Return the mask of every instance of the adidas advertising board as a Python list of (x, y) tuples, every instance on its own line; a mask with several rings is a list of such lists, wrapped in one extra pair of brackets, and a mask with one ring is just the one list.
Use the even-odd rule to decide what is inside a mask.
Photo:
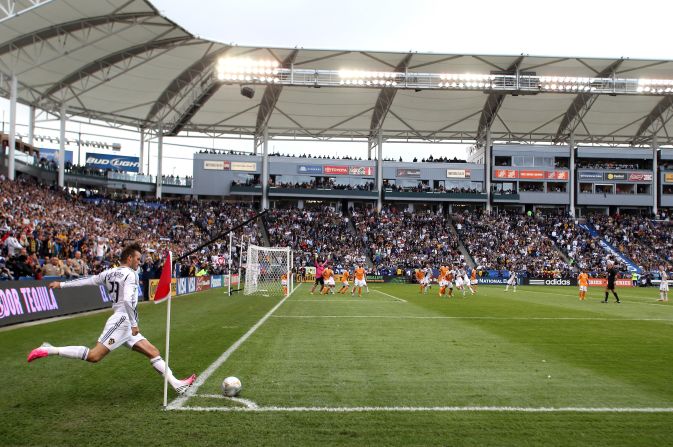
[(524, 281), (524, 284), (530, 285), (549, 286), (577, 286), (577, 279), (547, 279), (535, 278), (531, 278)]

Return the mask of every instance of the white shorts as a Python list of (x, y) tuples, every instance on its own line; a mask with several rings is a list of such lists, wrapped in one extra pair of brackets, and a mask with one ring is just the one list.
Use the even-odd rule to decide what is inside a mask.
[(457, 278), (456, 281), (456, 287), (463, 287), (463, 279), (459, 278)]
[(430, 280), (428, 277), (424, 277), (424, 278), (420, 280), (419, 284), (424, 285), (425, 285), (429, 284)]
[(140, 341), (146, 339), (140, 333), (134, 336), (132, 335), (131, 328), (127, 315), (120, 313), (115, 313), (108, 318), (108, 319), (98, 341), (111, 351), (122, 345), (131, 348)]
[(282, 280), (281, 282), (282, 286), (287, 286), (288, 284), (287, 280)]
[(509, 280), (508, 278), (507, 284), (510, 285), (516, 285), (516, 279), (514, 278), (510, 278)]
[(587, 292), (588, 287), (586, 286), (579, 286), (579, 291), (582, 292)]
[(364, 287), (367, 285), (365, 279), (359, 280), (360, 279), (355, 279), (354, 281), (354, 285), (357, 287)]
[(661, 282), (660, 287), (660, 291), (664, 292), (668, 292), (669, 288), (668, 283), (666, 282)]
[(332, 286), (336, 285), (335, 284), (335, 281), (333, 277), (329, 278), (330, 279), (325, 280), (325, 285)]
[(349, 286), (349, 282), (346, 280), (347, 281), (342, 281), (342, 285), (345, 287), (348, 287)]
[(470, 280), (467, 278), (465, 278), (463, 279), (464, 285), (469, 287), (471, 284)]
[(439, 281), (439, 285), (440, 287), (444, 287), (448, 286), (448, 281), (444, 280), (440, 280), (442, 281)]
[(476, 285), (478, 284), (478, 280), (476, 279), (470, 279), (470, 281), (472, 285)]

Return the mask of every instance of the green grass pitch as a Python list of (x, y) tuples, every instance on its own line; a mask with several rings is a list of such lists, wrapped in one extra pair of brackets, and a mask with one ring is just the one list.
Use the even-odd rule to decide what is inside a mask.
[[(177, 377), (203, 373), (264, 317), (268, 316), (188, 398), (179, 400), (171, 393), (172, 411), (161, 407), (163, 382), (144, 357), (121, 348), (96, 365), (60, 358), (45, 358), (28, 365), (25, 355), (44, 340), (56, 345), (92, 345), (109, 314), (105, 312), (0, 331), (0, 446), (146, 445), (164, 446), (281, 445), (398, 445), (627, 446), (670, 445), (673, 438), (673, 305), (657, 303), (657, 289), (621, 289), (622, 304), (601, 304), (602, 289), (591, 288), (585, 302), (578, 301), (576, 287), (520, 287), (516, 293), (503, 293), (503, 286), (480, 286), (477, 296), (439, 298), (436, 285), (428, 295), (420, 295), (416, 286), (372, 284), (364, 297), (309, 295), (310, 285), (304, 284), (272, 312), (280, 300), (272, 297), (227, 296), (219, 289), (174, 299), (170, 360)], [(141, 331), (164, 352), (165, 305), (142, 304), (139, 309)], [(230, 374), (241, 378), (244, 388), (238, 402), (219, 397), (220, 382)]]

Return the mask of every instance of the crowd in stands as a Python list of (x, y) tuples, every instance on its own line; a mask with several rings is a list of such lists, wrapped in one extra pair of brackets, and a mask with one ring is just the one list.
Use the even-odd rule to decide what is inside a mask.
[(318, 254), (321, 261), (330, 257), (333, 266), (337, 267), (350, 266), (356, 262), (363, 262), (367, 259), (363, 244), (355, 235), (348, 216), (330, 207), (319, 207), (299, 209), (295, 208), (287, 209), (275, 209), (266, 214), (264, 218), (271, 246), (291, 247), (294, 252), (294, 264), (296, 268), (314, 265), (314, 254)]
[[(144, 250), (142, 271), (144, 280), (158, 276), (165, 249), (174, 252), (174, 258), (195, 248), (220, 232), (245, 220), (256, 212), (244, 206), (219, 202), (175, 201), (140, 201), (125, 197), (103, 197), (90, 194), (77, 194), (44, 185), (31, 178), (19, 177), (15, 182), (0, 179), (0, 267), (7, 278), (57, 276), (70, 278), (97, 273), (118, 262), (121, 250), (130, 241), (140, 241)], [(225, 240), (202, 249), (182, 262), (178, 271), (204, 271), (215, 274), (222, 272), (221, 258), (228, 264), (228, 247)], [(260, 227), (252, 224), (245, 227), (245, 233), (253, 242), (260, 243)], [(233, 260), (238, 263), (238, 252)]]
[(637, 216), (617, 215), (612, 216), (598, 215), (591, 216), (589, 221), (604, 239), (629, 258), (638, 266), (642, 266), (646, 270), (657, 270), (658, 264), (673, 266), (673, 226), (668, 222), (656, 222)]
[(451, 193), (482, 193), (479, 189), (475, 188), (457, 187), (447, 188), (442, 185), (436, 188), (431, 187), (430, 185), (419, 182), (416, 186), (400, 186), (395, 184), (384, 186), (387, 191), (400, 192), (422, 192)]
[(322, 180), (318, 178), (313, 179), (313, 180), (301, 183), (297, 182), (272, 182), (270, 179), (269, 186), (272, 187), (299, 189), (318, 189), (341, 190), (374, 191), (376, 187), (373, 181), (358, 185), (342, 184), (337, 183), (331, 179), (326, 179)]
[(450, 222), (442, 215), (429, 212), (412, 213), (391, 208), (386, 208), (379, 212), (369, 209), (358, 209), (353, 212), (353, 218), (358, 238), (364, 244), (375, 267), (381, 270), (395, 271), (399, 268), (403, 270), (429, 265), (434, 268), (443, 263), (452, 265), (456, 263), (461, 265), (466, 261), (458, 249), (459, 245), (457, 239), (450, 229)]
[[(113, 168), (105, 169), (100, 169), (84, 165), (76, 165), (69, 162), (64, 162), (64, 171), (68, 174), (84, 176), (110, 177), (110, 174), (125, 174), (133, 177), (133, 179), (129, 178), (129, 180), (143, 181), (150, 182), (154, 182), (154, 178), (150, 176), (145, 176), (136, 173)], [(193, 176), (162, 175), (162, 184), (169, 185), (184, 186), (188, 186), (192, 184)], [(48, 160), (45, 158), (40, 158), (37, 164), (40, 168), (51, 171), (58, 171), (59, 168), (57, 160)]]
[(555, 219), (538, 214), (524, 215), (508, 212), (466, 212), (453, 216), (461, 240), (477, 264), (488, 270), (516, 270), (535, 277), (569, 277), (573, 269), (563, 258), (550, 237), (550, 225)]
[(640, 167), (637, 163), (633, 162), (610, 162), (599, 160), (578, 160), (575, 166), (579, 169), (589, 169), (612, 170), (632, 170), (645, 169)]

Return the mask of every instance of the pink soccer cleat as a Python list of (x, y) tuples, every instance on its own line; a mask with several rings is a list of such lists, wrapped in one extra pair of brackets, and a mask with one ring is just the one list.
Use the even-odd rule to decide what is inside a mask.
[(46, 349), (42, 348), (37, 348), (32, 350), (28, 356), (27, 361), (30, 362), (34, 361), (34, 360), (48, 356), (48, 352)]
[(193, 384), (197, 377), (196, 374), (192, 374), (191, 376), (185, 379), (181, 380), (181, 385), (176, 388), (175, 389), (178, 394), (184, 394), (191, 385)]

